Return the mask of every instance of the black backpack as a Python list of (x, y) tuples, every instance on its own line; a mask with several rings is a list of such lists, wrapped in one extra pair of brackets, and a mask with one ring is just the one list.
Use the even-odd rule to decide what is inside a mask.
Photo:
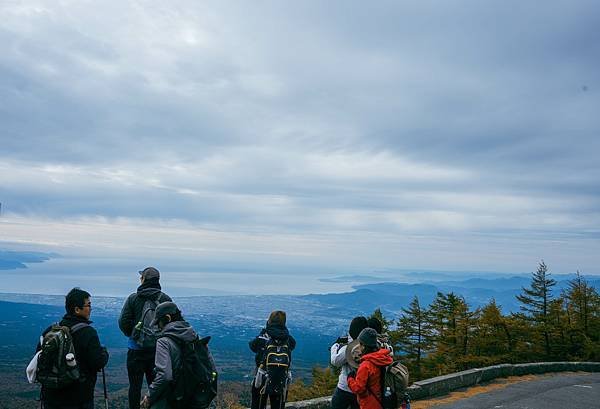
[(286, 339), (285, 341), (270, 338), (267, 342), (264, 348), (264, 357), (261, 366), (267, 373), (265, 386), (260, 392), (270, 395), (283, 395), (287, 389), (289, 378), (289, 371), (291, 363), (291, 352)]
[(80, 323), (76, 324), (71, 327), (58, 325), (60, 324), (55, 322), (43, 336), (41, 343), (41, 350), (38, 360), (36, 372), (36, 380), (46, 388), (51, 389), (59, 389), (69, 385), (75, 382), (83, 380), (76, 357), (72, 336), (74, 333), (83, 328), (90, 325), (86, 323)]
[(142, 314), (139, 321), (135, 326), (132, 333), (132, 338), (136, 343), (139, 346), (144, 349), (155, 348), (159, 333), (158, 325), (153, 323), (155, 316), (155, 311), (159, 303), (159, 298), (154, 300), (150, 299), (146, 299), (142, 307)]
[(203, 409), (208, 408), (210, 404), (217, 394), (217, 385), (218, 373), (207, 345), (212, 337), (198, 338), (192, 341), (186, 342), (172, 335), (166, 334), (164, 336), (174, 340), (181, 350), (181, 363), (179, 368), (174, 368), (174, 377), (169, 398), (169, 404), (171, 408), (184, 409)]

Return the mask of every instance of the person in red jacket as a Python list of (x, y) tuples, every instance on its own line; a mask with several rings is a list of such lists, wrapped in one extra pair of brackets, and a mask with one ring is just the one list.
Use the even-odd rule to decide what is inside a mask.
[(381, 368), (391, 364), (393, 360), (389, 350), (385, 348), (380, 348), (377, 339), (377, 332), (371, 328), (366, 328), (357, 336), (363, 351), (360, 364), (356, 373), (351, 372), (348, 376), (348, 384), (353, 393), (357, 395), (360, 409), (382, 409), (382, 389)]

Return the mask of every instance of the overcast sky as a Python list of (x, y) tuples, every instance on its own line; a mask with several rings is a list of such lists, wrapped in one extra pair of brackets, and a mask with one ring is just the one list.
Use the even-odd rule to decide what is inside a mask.
[(0, 248), (53, 251), (69, 257), (110, 257), (146, 261), (177, 260), (200, 270), (208, 264), (211, 268), (298, 271), (304, 269), (332, 275), (351, 270), (367, 273), (380, 269), (420, 269), (528, 272), (543, 258), (552, 271), (600, 274), (600, 4), (596, 1), (377, 1), (272, 1), (10, 1), (0, 1)]

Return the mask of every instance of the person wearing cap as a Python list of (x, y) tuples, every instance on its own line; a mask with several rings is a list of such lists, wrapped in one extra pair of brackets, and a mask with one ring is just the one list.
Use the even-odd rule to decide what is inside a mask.
[[(183, 319), (181, 312), (175, 303), (169, 301), (159, 304), (156, 309), (154, 322), (160, 330), (160, 336), (157, 341), (156, 348), (156, 354), (154, 362), (155, 370), (155, 376), (148, 388), (149, 392), (140, 403), (140, 408), (165, 409), (171, 409), (168, 399), (174, 377), (175, 370), (181, 366), (182, 354), (180, 343), (185, 343), (194, 341), (199, 336), (187, 321)], [(176, 338), (179, 342), (171, 338), (172, 337)], [(212, 356), (208, 356), (212, 361)]]
[(358, 409), (359, 405), (356, 397), (349, 387), (347, 381), (347, 377), (352, 368), (346, 357), (346, 352), (349, 344), (355, 340), (363, 329), (367, 327), (367, 319), (363, 316), (357, 316), (352, 319), (348, 332), (348, 336), (339, 338), (330, 348), (330, 361), (333, 366), (341, 368), (336, 389), (333, 394), (331, 404), (331, 409)]
[(160, 278), (160, 273), (155, 267), (148, 267), (143, 270), (139, 271), (140, 280), (140, 284), (136, 292), (130, 295), (125, 302), (122, 309), (119, 320), (119, 327), (124, 335), (128, 337), (127, 369), (129, 381), (129, 391), (128, 395), (129, 405), (129, 409), (139, 409), (142, 388), (144, 376), (148, 385), (152, 383), (154, 376), (155, 346), (143, 348), (138, 344), (134, 338), (134, 328), (141, 322), (144, 306), (148, 300), (152, 301), (157, 304), (172, 300), (169, 296), (161, 291)]
[(365, 328), (359, 334), (358, 339), (362, 353), (359, 366), (356, 372), (353, 371), (348, 374), (348, 386), (357, 396), (360, 409), (382, 409), (382, 394), (383, 382), (381, 368), (391, 364), (393, 360), (389, 350), (385, 348), (381, 348), (378, 341), (377, 332), (371, 328)]

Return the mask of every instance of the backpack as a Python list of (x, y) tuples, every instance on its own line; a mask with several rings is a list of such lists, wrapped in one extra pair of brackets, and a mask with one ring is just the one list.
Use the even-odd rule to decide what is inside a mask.
[(396, 361), (391, 364), (382, 368), (382, 377), (383, 381), (382, 396), (381, 402), (384, 409), (394, 409), (398, 408), (398, 404), (400, 397), (403, 397), (404, 392), (408, 386), (409, 380), (409, 373), (407, 368), (400, 361)]
[(291, 361), (291, 351), (286, 341), (277, 340), (269, 337), (269, 339), (264, 347), (263, 360), (261, 367), (266, 373), (266, 378), (264, 386), (260, 393), (271, 395), (283, 395), (287, 389), (289, 381), (289, 372)]
[(203, 338), (198, 337), (192, 341), (186, 342), (170, 334), (163, 335), (174, 340), (179, 347), (181, 352), (181, 363), (179, 368), (174, 368), (174, 378), (171, 388), (171, 392), (168, 399), (170, 407), (180, 409), (203, 409), (208, 408), (210, 404), (217, 394), (217, 383), (218, 373), (213, 359), (207, 346), (211, 338), (210, 336)]
[(143, 305), (140, 320), (134, 328), (132, 334), (132, 338), (136, 343), (139, 346), (144, 349), (151, 349), (156, 347), (156, 342), (159, 332), (158, 325), (153, 323), (156, 308), (159, 304), (158, 298), (154, 300), (150, 299), (146, 299)]
[(77, 381), (82, 381), (83, 377), (79, 370), (79, 366), (76, 359), (72, 336), (74, 333), (83, 328), (90, 325), (86, 323), (80, 323), (76, 324), (71, 327), (58, 325), (60, 324), (55, 322), (43, 336), (41, 342), (41, 348), (37, 363), (36, 376), (36, 380), (44, 387), (50, 389), (59, 389), (69, 385)]

